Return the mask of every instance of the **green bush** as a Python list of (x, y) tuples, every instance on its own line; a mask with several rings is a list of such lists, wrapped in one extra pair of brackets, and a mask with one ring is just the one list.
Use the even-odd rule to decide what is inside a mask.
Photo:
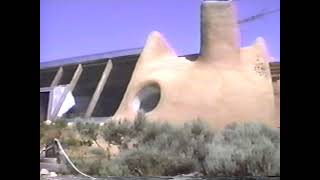
[[(104, 173), (111, 172), (112, 164), (116, 164), (116, 169), (120, 172), (113, 175), (121, 175), (125, 172), (130, 173), (124, 175), (133, 175), (154, 176), (169, 175), (167, 176), (189, 173), (196, 171), (201, 170), (200, 162), (201, 158), (199, 158), (202, 151), (197, 148), (201, 147), (205, 148), (204, 144), (210, 140), (214, 135), (207, 129), (205, 125), (198, 125), (199, 121), (193, 123), (187, 124), (182, 128), (174, 127), (166, 123), (161, 123), (159, 124), (146, 121), (143, 115), (141, 118), (137, 118), (132, 124), (127, 123), (125, 127), (131, 130), (127, 133), (121, 133), (122, 136), (126, 135), (138, 140), (139, 147), (135, 149), (124, 151), (117, 158), (110, 160), (117, 163), (111, 163), (111, 167), (104, 166), (103, 171)], [(112, 124), (113, 132), (119, 132), (118, 129), (124, 129), (121, 127), (116, 128), (117, 124)], [(133, 128), (136, 132), (130, 132)], [(203, 152), (201, 156), (205, 156)]]
[(104, 159), (101, 161), (101, 165), (99, 169), (99, 174), (97, 175), (103, 177), (110, 176), (127, 176), (131, 174), (133, 174), (129, 169), (127, 165), (122, 163), (124, 162), (118, 158), (111, 160)]
[(106, 157), (106, 153), (103, 149), (99, 148), (93, 148), (95, 149), (91, 149), (90, 152), (90, 153), (100, 157), (104, 157), (102, 158)]
[(77, 157), (79, 158), (74, 158), (72, 159), (75, 166), (83, 172), (89, 175), (95, 176), (99, 175), (100, 167), (101, 169), (102, 163), (101, 165), (102, 160), (101, 158), (91, 157)]
[(170, 176), (178, 174), (191, 172), (195, 169), (192, 160), (187, 158), (182, 158), (175, 155), (171, 152), (161, 151), (161, 153), (158, 149), (146, 146), (144, 147), (125, 152), (114, 159), (110, 161), (104, 161), (105, 163), (100, 171), (100, 176), (110, 175), (117, 176), (126, 176), (130, 175), (139, 176), (162, 176), (160, 175)]
[(47, 125), (43, 122), (40, 123), (40, 144), (46, 144), (52, 141), (53, 141), (54, 138), (60, 138), (62, 133), (66, 127), (67, 126), (65, 122), (63, 121), (58, 121), (53, 124), (49, 125)]
[(280, 175), (280, 130), (268, 128), (262, 124), (250, 123), (246, 124), (235, 124), (226, 128), (223, 132), (213, 139), (211, 143), (207, 145), (209, 152), (206, 158), (207, 169), (210, 175), (217, 176), (269, 176)]
[(82, 123), (78, 122), (77, 124), (76, 122), (76, 130), (84, 137), (92, 140), (96, 140), (99, 132), (99, 125), (92, 123)]
[(139, 111), (134, 121), (133, 126), (134, 131), (136, 136), (144, 130), (148, 122), (146, 119), (145, 114), (144, 115), (143, 111)]
[[(108, 142), (119, 145), (120, 149), (120, 155), (110, 159), (107, 152), (101, 148), (96, 148), (88, 147), (88, 158), (81, 155), (70, 157), (78, 168), (84, 172), (94, 176), (171, 176), (196, 172), (200, 172), (205, 175), (216, 176), (273, 176), (280, 175), (280, 130), (271, 128), (264, 125), (255, 123), (237, 124), (231, 124), (224, 129), (219, 131), (210, 130), (206, 124), (198, 120), (186, 124), (182, 127), (178, 127), (172, 126), (167, 123), (156, 123), (147, 121), (143, 113), (139, 113), (134, 122), (125, 121), (119, 122), (108, 122), (104, 126), (100, 127), (94, 124), (85, 124), (79, 123), (73, 128), (67, 128), (62, 124), (51, 126), (41, 126), (40, 134), (42, 139), (48, 139), (45, 131), (53, 130), (60, 138), (61, 142), (72, 150), (72, 146), (84, 146), (86, 141), (95, 141), (99, 134)], [(128, 150), (127, 143), (134, 139), (137, 141), (138, 146)]]
[(126, 121), (120, 122), (116, 122), (112, 121), (107, 123), (102, 127), (102, 133), (103, 137), (106, 141), (114, 144), (121, 145), (122, 143), (123, 138), (128, 136), (130, 138), (133, 133), (132, 126), (130, 122)]

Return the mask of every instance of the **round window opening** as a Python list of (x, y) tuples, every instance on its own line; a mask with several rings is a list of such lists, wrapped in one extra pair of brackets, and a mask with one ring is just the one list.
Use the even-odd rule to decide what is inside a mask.
[(159, 85), (155, 83), (152, 83), (142, 88), (137, 94), (133, 102), (133, 109), (136, 111), (142, 111), (146, 113), (151, 111), (158, 105), (160, 98), (161, 94)]

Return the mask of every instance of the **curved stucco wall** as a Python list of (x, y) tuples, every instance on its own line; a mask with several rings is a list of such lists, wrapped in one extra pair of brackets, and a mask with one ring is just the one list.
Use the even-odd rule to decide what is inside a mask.
[(241, 48), (239, 46), (239, 30), (234, 8), (231, 1), (220, 2), (218, 1), (204, 1), (202, 5), (201, 23), (201, 50), (199, 58), (193, 62), (182, 57), (178, 57), (159, 32), (152, 32), (149, 36), (137, 63), (131, 79), (121, 103), (113, 119), (124, 119), (133, 120), (137, 113), (132, 106), (137, 93), (147, 84), (154, 82), (160, 85), (161, 93), (161, 97), (159, 103), (156, 108), (146, 114), (147, 118), (154, 121), (161, 121), (166, 120), (173, 124), (181, 124), (199, 118), (209, 123), (211, 127), (220, 128), (232, 122), (258, 121), (263, 122), (272, 126), (276, 126), (273, 87), (268, 63), (271, 58), (268, 53), (264, 40), (258, 37), (252, 46)]

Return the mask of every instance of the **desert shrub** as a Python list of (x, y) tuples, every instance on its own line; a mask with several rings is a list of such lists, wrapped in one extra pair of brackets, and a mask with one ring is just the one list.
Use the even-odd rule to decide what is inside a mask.
[(107, 123), (102, 127), (102, 134), (104, 139), (108, 142), (115, 143), (113, 144), (121, 145), (123, 138), (129, 136), (127, 137), (131, 137), (133, 133), (132, 125), (131, 123), (127, 121), (117, 122), (112, 121)]
[[(124, 175), (147, 176), (151, 176), (172, 175), (191, 172), (194, 170), (193, 162), (191, 159), (178, 157), (175, 153), (170, 152), (166, 151), (160, 151), (156, 148), (149, 146), (145, 146), (140, 148), (125, 152), (108, 163), (109, 166), (104, 166), (104, 172), (110, 172), (114, 175)], [(110, 171), (114, 168), (112, 164), (116, 164), (116, 168), (119, 172), (115, 174)], [(128, 174), (123, 174), (124, 171)]]
[(253, 123), (248, 123), (246, 124), (234, 124), (226, 128), (218, 135), (207, 146), (209, 150), (208, 154), (206, 158), (207, 169), (210, 175), (217, 176), (271, 176), (280, 175), (280, 137), (279, 130), (275, 129), (269, 128), (261, 124)]
[(61, 140), (61, 144), (70, 148), (70, 146), (81, 146), (82, 142), (80, 140), (73, 138), (65, 138)]
[(74, 165), (83, 172), (89, 175), (93, 175), (94, 176), (99, 175), (99, 171), (101, 167), (102, 158), (92, 157), (78, 157), (76, 158), (72, 158)]
[(96, 140), (99, 132), (99, 126), (98, 124), (90, 123), (82, 123), (78, 122), (75, 127), (78, 132), (85, 138), (93, 140)]
[[(90, 175), (97, 176), (99, 175), (99, 171), (102, 165), (102, 160), (107, 159), (106, 153), (103, 149), (99, 148), (95, 148), (86, 146), (83, 146), (79, 147), (74, 147), (66, 149), (66, 152), (76, 167), (83, 172)], [(73, 171), (73, 168), (69, 168), (72, 169)]]
[(91, 154), (101, 157), (105, 157), (106, 155), (106, 151), (100, 148), (93, 148), (95, 149), (91, 149), (90, 152)]
[(60, 138), (62, 134), (62, 132), (66, 127), (67, 126), (65, 122), (63, 121), (58, 121), (53, 124), (49, 125), (47, 125), (43, 122), (40, 123), (40, 144), (46, 144), (52, 141), (53, 141), (54, 138)]
[[(81, 167), (85, 166), (83, 171), (91, 173), (90, 167), (99, 167), (98, 174), (95, 175), (102, 176), (110, 175), (117, 176), (124, 176), (133, 175), (137, 176), (141, 175), (146, 176), (162, 176), (160, 175), (170, 176), (180, 174), (190, 173), (196, 171), (200, 171), (200, 165), (197, 154), (199, 147), (205, 148), (205, 136), (211, 135), (205, 129), (206, 126), (200, 126), (193, 124), (186, 124), (184, 128), (173, 127), (166, 123), (159, 123), (145, 122), (142, 120), (138, 122), (124, 124), (112, 123), (106, 124), (102, 131), (104, 134), (104, 138), (109, 141), (114, 141), (118, 143), (121, 137), (129, 137), (136, 138), (139, 144), (138, 148), (123, 151), (116, 157), (110, 160), (106, 158), (99, 158), (103, 161), (94, 161), (90, 159), (81, 158), (76, 161), (83, 164)], [(132, 129), (137, 130), (133, 134)], [(108, 133), (105, 131), (109, 130)], [(124, 131), (129, 130), (129, 132)]]
[[(136, 175), (140, 173), (144, 176), (167, 175), (173, 175), (189, 173), (201, 170), (200, 161), (201, 160), (200, 155), (202, 151), (202, 156), (205, 156), (204, 150), (199, 150), (199, 148), (206, 148), (205, 144), (213, 137), (213, 133), (206, 129), (207, 126), (198, 124), (198, 121), (193, 123), (187, 124), (183, 127), (174, 127), (166, 123), (156, 123), (148, 122), (143, 118), (137, 118), (133, 124), (131, 129), (137, 129), (136, 134), (133, 135), (139, 141), (139, 147), (135, 149), (125, 151), (119, 155), (116, 159), (112, 159), (111, 162), (116, 161), (116, 166), (119, 172), (118, 175), (124, 172), (128, 172), (130, 173), (125, 175)], [(109, 167), (105, 166), (103, 171), (106, 173), (111, 171)]]
[[(181, 157), (187, 157), (192, 158), (196, 161), (203, 159), (206, 154), (206, 148), (205, 144), (209, 143), (215, 133), (206, 130), (204, 124), (201, 128), (201, 125), (196, 125), (197, 121), (189, 124), (185, 124), (184, 127), (172, 127), (167, 124), (161, 125), (153, 125), (159, 129), (155, 131), (159, 134), (150, 142), (148, 144), (157, 148), (161, 151), (166, 151), (171, 150), (176, 156)], [(197, 132), (195, 134), (195, 127), (197, 128)]]
[(47, 144), (53, 141), (55, 137), (56, 138), (59, 138), (61, 135), (61, 131), (57, 129), (50, 129), (46, 130), (42, 133), (39, 134), (43, 134), (40, 139), (40, 144)]
[(148, 121), (146, 119), (145, 115), (143, 111), (138, 111), (138, 113), (134, 121), (133, 126), (133, 130), (134, 128), (135, 134), (136, 136), (143, 131), (148, 123)]
[(59, 139), (62, 145), (68, 148), (68, 147), (73, 146), (81, 146), (82, 144), (82, 140), (79, 133), (74, 129), (70, 128), (66, 129), (61, 130), (61, 137)]
[(171, 129), (171, 128), (168, 124), (164, 124), (160, 123), (161, 124), (151, 123), (147, 123), (142, 132), (141, 136), (139, 138), (141, 141), (141, 143), (146, 143), (152, 141), (154, 141), (158, 135), (159, 136), (161, 134), (167, 134)]
[(67, 127), (67, 122), (64, 120), (58, 120), (54, 122), (54, 126), (58, 129), (63, 129)]
[[(215, 176), (273, 176), (280, 175), (280, 130), (268, 127), (259, 123), (231, 124), (222, 130), (214, 131), (208, 128), (207, 124), (199, 120), (188, 123), (181, 127), (172, 126), (167, 123), (162, 123), (147, 121), (143, 113), (139, 113), (134, 122), (124, 121), (118, 122), (110, 121), (100, 128), (99, 125), (78, 123), (74, 128), (67, 127), (62, 124), (51, 126), (41, 126), (40, 134), (43, 140), (53, 139), (50, 136), (59, 137), (63, 145), (68, 147), (69, 152), (76, 151), (75, 148), (81, 149), (81, 153), (69, 153), (76, 166), (82, 171), (88, 174), (96, 176), (170, 176), (195, 172), (201, 172), (206, 175)], [(84, 146), (84, 142), (91, 140), (95, 141), (100, 134), (106, 141), (120, 146), (120, 154), (112, 159), (108, 158), (107, 152), (102, 148), (95, 148)], [(126, 144), (133, 140), (139, 145), (129, 149)], [(49, 129), (52, 133), (47, 133)], [(83, 149), (87, 149), (84, 154)]]
[(93, 128), (89, 129), (91, 127), (89, 124), (88, 128), (86, 124), (81, 124), (81, 128), (78, 128), (68, 127), (66, 121), (62, 119), (58, 119), (60, 120), (56, 121), (50, 125), (47, 125), (43, 123), (40, 123), (40, 143), (42, 144), (46, 144), (52, 142), (54, 138), (56, 138), (60, 140), (61, 144), (65, 146), (65, 147), (74, 146), (89, 145), (92, 143), (88, 142), (92, 138), (93, 138), (91, 131), (84, 131), (87, 129), (91, 130)]
[(118, 158), (111, 160), (104, 159), (101, 161), (101, 165), (99, 170), (99, 174), (98, 175), (102, 177), (109, 176), (127, 176), (131, 174), (132, 174), (129, 169), (127, 165), (122, 163), (124, 162)]

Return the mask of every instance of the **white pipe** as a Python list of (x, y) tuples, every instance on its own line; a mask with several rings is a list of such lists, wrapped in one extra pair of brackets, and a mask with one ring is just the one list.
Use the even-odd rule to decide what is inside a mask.
[(57, 143), (58, 147), (68, 162), (78, 173), (84, 176), (92, 179), (97, 179), (84, 173), (79, 170), (72, 162), (68, 156), (63, 149), (58, 139), (55, 138), (54, 141)]

